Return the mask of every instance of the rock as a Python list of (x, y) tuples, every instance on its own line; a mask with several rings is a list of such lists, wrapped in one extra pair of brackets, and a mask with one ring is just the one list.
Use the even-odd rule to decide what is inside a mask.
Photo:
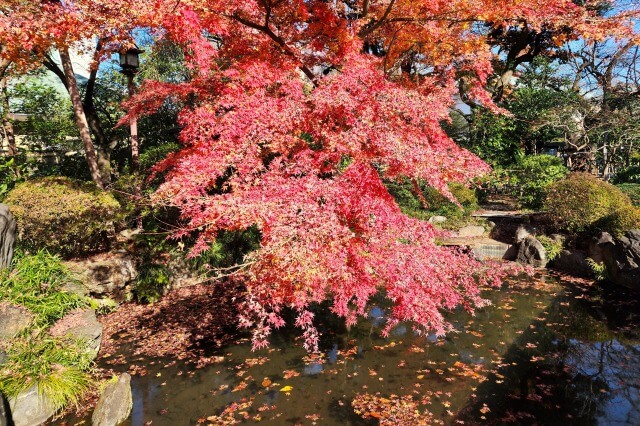
[(101, 342), (102, 332), (102, 324), (97, 319), (94, 309), (86, 309), (84, 310), (74, 310), (66, 315), (54, 324), (49, 331), (51, 335), (59, 337), (66, 337), (74, 339), (78, 339), (84, 342), (87, 352), (91, 355), (91, 359), (95, 359), (99, 351)]
[(92, 296), (106, 296), (118, 301), (124, 300), (126, 296), (126, 287), (136, 279), (138, 275), (134, 260), (131, 256), (125, 253), (115, 253), (107, 256), (101, 255), (79, 261), (64, 262), (79, 281), (80, 280)]
[(9, 207), (5, 204), (0, 204), (0, 269), (6, 268), (10, 267), (12, 259), (16, 234), (17, 224), (15, 219), (9, 210)]
[(560, 234), (554, 233), (555, 234), (551, 234), (549, 237), (553, 242), (560, 243), (564, 243), (565, 241), (565, 236)]
[(576, 251), (562, 250), (558, 256), (552, 261), (552, 267), (557, 270), (573, 276), (587, 278), (593, 277), (593, 272), (587, 260), (587, 256), (584, 252)]
[(603, 254), (603, 247), (608, 243), (614, 243), (613, 238), (610, 234), (606, 232), (602, 232), (599, 236), (595, 237), (589, 242), (588, 253), (588, 257), (597, 263), (602, 263), (604, 259)]
[(141, 230), (141, 229), (136, 228), (134, 229), (126, 229), (119, 232), (118, 236), (124, 241), (132, 241), (135, 239), (136, 235), (140, 234)]
[(516, 261), (519, 263), (532, 266), (538, 268), (545, 267), (548, 260), (546, 250), (543, 245), (532, 235), (527, 235), (518, 245), (518, 251), (516, 257)]
[(115, 426), (121, 423), (129, 417), (132, 408), (131, 377), (128, 373), (123, 373), (116, 382), (107, 385), (98, 402), (92, 416), (92, 426)]
[(531, 234), (530, 230), (523, 226), (519, 226), (516, 231), (515, 234), (515, 242), (516, 244), (520, 244), (525, 238), (531, 235)]
[(79, 281), (72, 280), (64, 283), (60, 288), (60, 290), (68, 293), (75, 294), (79, 296), (84, 297), (88, 296), (88, 289)]
[(606, 267), (609, 280), (616, 284), (638, 290), (640, 290), (640, 230), (632, 230), (619, 239), (606, 240), (598, 245), (602, 250), (603, 260)]
[(1, 392), (0, 394), (0, 426), (8, 426), (12, 423), (9, 417), (10, 415), (8, 407), (8, 404), (3, 394)]
[(463, 238), (471, 238), (480, 237), (484, 235), (485, 231), (484, 227), (475, 225), (469, 225), (462, 228), (458, 231), (458, 237)]
[(4, 302), (0, 302), (0, 339), (6, 339), (11, 338), (30, 325), (33, 319), (33, 314), (24, 308)]
[(9, 404), (13, 421), (15, 426), (37, 426), (43, 423), (52, 416), (56, 411), (52, 402), (45, 396), (38, 395), (37, 385), (35, 384), (11, 400)]
[(0, 366), (1, 366), (6, 363), (8, 359), (8, 355), (7, 354), (4, 350), (0, 350)]
[(433, 224), (446, 222), (447, 220), (447, 218), (443, 216), (435, 215), (436, 216), (431, 216), (428, 220), (428, 222)]

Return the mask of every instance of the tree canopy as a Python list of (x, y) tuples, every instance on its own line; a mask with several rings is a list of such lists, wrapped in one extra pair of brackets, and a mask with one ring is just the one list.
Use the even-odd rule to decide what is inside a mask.
[[(5, 0), (0, 8), (0, 41), (4, 56), (25, 69), (53, 48), (65, 48), (94, 36), (103, 41), (102, 56), (122, 48), (135, 28), (150, 28), (156, 36), (181, 46), (192, 75), (188, 81), (147, 81), (129, 106), (129, 117), (154, 112), (170, 97), (185, 105), (180, 114), (182, 150), (170, 156), (156, 168), (167, 176), (156, 197), (179, 207), (187, 224), (174, 237), (198, 234), (193, 256), (205, 250), (221, 230), (241, 230), (255, 225), (261, 233), (261, 247), (238, 268), (248, 287), (242, 323), (254, 327), (254, 347), (262, 347), (271, 329), (283, 325), (282, 308), (291, 307), (297, 311), (296, 325), (303, 329), (307, 348), (316, 349), (318, 340), (310, 305), (331, 298), (333, 311), (351, 323), (366, 312), (367, 301), (382, 288), (393, 304), (386, 331), (401, 321), (412, 320), (418, 328), (443, 332), (447, 327), (440, 309), (481, 306), (480, 286), (496, 282), (501, 270), (487, 268), (469, 255), (435, 244), (439, 232), (427, 223), (403, 215), (383, 184), (383, 179), (422, 179), (449, 197), (448, 181), (466, 182), (490, 169), (483, 161), (451, 140), (441, 128), (458, 93), (467, 101), (498, 112), (488, 87), (497, 60), (509, 67), (524, 55), (543, 53), (578, 38), (601, 40), (611, 35), (635, 43), (632, 19), (637, 10), (629, 9), (603, 16), (596, 6), (602, 2), (559, 0), (457, 0), (419, 2), (408, 0), (317, 1), (299, 0), (214, 1), (210, 0), (42, 1)], [(544, 47), (534, 40), (519, 44), (504, 59), (494, 48), (499, 42), (506, 46), (517, 31), (544, 35)]]

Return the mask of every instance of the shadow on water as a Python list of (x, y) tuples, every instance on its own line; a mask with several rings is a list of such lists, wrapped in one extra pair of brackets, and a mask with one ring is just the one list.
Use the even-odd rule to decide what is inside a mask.
[[(369, 317), (350, 329), (323, 305), (316, 312), (317, 323), (322, 327), (321, 356), (310, 356), (301, 346), (300, 330), (290, 326), (274, 332), (268, 349), (252, 352), (247, 338), (216, 350), (221, 362), (201, 368), (173, 360), (146, 358), (145, 373), (132, 378), (134, 409), (128, 424), (137, 426), (151, 422), (155, 425), (242, 424), (294, 425), (355, 425), (482, 424), (640, 424), (640, 296), (623, 290), (602, 288), (584, 283), (560, 283), (553, 277), (539, 276), (485, 294), (494, 303), (472, 316), (460, 309), (447, 317), (455, 329), (445, 337), (416, 335), (408, 325), (400, 324), (387, 339), (379, 336), (386, 309), (379, 298), (375, 300)], [(416, 413), (412, 420), (381, 421), (398, 411), (397, 401), (406, 401), (405, 419)], [(360, 412), (356, 413), (352, 404), (357, 400), (362, 402)], [(149, 319), (160, 319), (165, 311)], [(80, 419), (66, 418), (71, 424)]]
[(496, 368), (477, 389), (475, 398), (471, 398), (459, 412), (455, 420), (465, 424), (579, 424), (640, 425), (640, 303), (640, 295), (629, 290), (612, 287), (593, 286), (569, 287), (554, 298), (544, 312), (544, 317), (536, 318), (525, 331), (509, 348)]

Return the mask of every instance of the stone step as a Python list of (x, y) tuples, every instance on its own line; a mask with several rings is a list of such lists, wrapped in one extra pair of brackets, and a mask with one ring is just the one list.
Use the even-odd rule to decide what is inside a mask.
[(453, 246), (468, 247), (479, 260), (490, 259), (503, 259), (512, 260), (515, 253), (515, 246), (488, 238), (476, 238), (472, 239), (456, 238), (451, 238), (442, 242), (443, 245), (448, 246)]

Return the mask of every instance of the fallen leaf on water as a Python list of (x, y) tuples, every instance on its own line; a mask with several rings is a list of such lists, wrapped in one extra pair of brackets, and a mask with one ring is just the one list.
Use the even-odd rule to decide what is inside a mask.
[(284, 372), (283, 370), (283, 375), (284, 379), (289, 379), (300, 375), (300, 373), (294, 370), (285, 370)]
[(294, 388), (291, 386), (287, 385), (280, 389), (281, 392), (289, 392)]

